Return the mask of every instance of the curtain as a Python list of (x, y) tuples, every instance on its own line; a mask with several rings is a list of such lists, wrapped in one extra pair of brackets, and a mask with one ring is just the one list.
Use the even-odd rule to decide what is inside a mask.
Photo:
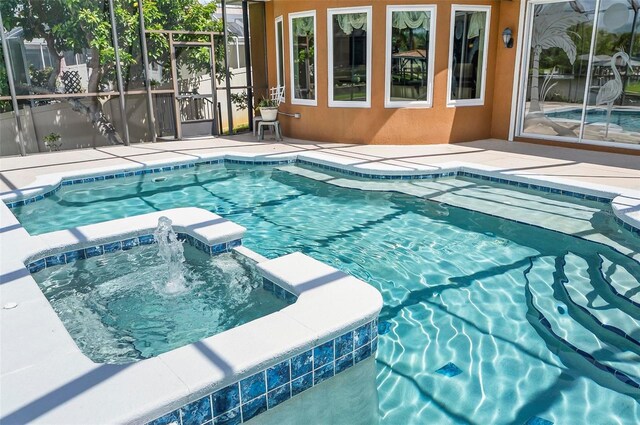
[(303, 37), (308, 36), (313, 36), (314, 30), (314, 17), (310, 16), (306, 17), (293, 18), (292, 22), (293, 24), (293, 31), (295, 36), (299, 36)]
[(472, 12), (469, 23), (468, 34), (467, 38), (470, 39), (477, 37), (484, 32), (486, 20), (486, 12)]
[(430, 16), (427, 12), (421, 11), (403, 11), (399, 12), (392, 12), (392, 25), (394, 28), (403, 29), (409, 28), (410, 29), (414, 29), (422, 27), (428, 31), (430, 23)]
[(354, 29), (360, 29), (366, 32), (367, 20), (367, 13), (355, 13), (351, 14), (345, 14), (335, 15), (339, 26), (344, 33), (348, 35), (352, 33)]

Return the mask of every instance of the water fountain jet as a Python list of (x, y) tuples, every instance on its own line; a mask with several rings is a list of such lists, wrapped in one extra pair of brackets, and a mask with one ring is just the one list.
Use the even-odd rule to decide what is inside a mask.
[(158, 247), (158, 256), (162, 258), (167, 265), (168, 274), (166, 283), (161, 288), (163, 292), (170, 294), (175, 294), (183, 292), (187, 290), (187, 282), (185, 277), (186, 271), (184, 265), (185, 260), (183, 247), (172, 227), (172, 221), (168, 218), (163, 216), (158, 219), (158, 225), (154, 232), (154, 238)]

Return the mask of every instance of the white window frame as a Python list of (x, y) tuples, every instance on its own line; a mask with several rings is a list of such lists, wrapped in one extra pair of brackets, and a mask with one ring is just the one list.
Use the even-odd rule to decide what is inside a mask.
[[(433, 104), (434, 63), (435, 59), (436, 21), (437, 5), (413, 5), (395, 6), (387, 5), (386, 22), (386, 36), (385, 41), (386, 45), (385, 76), (385, 108), (431, 108)], [(427, 96), (425, 101), (393, 101), (390, 94), (391, 88), (391, 58), (392, 54), (391, 50), (392, 24), (393, 23), (392, 16), (394, 12), (403, 12), (405, 11), (422, 11), (430, 13), (429, 42), (427, 82)]]
[[(486, 81), (488, 53), (489, 49), (489, 40), (491, 17), (491, 6), (487, 5), (465, 5), (453, 4), (451, 8), (450, 35), (447, 89), (447, 107), (474, 106), (483, 106), (485, 101)], [(475, 99), (451, 99), (451, 86), (453, 74), (453, 48), (455, 33), (455, 13), (458, 12), (486, 12), (486, 25), (484, 41), (484, 46), (482, 70), (482, 77), (480, 91), (480, 97)]]
[[(285, 86), (284, 75), (281, 75), (279, 63), (281, 58), (283, 65), (283, 74), (285, 73), (284, 66), (285, 64), (283, 55), (284, 53), (284, 45), (285, 39), (283, 18), (282, 14), (275, 19), (275, 32), (276, 68), (277, 82), (277, 86)], [(282, 46), (278, 41), (278, 24), (282, 25)], [(284, 101), (284, 97), (282, 100)]]
[(294, 54), (293, 31), (293, 19), (296, 18), (313, 17), (314, 23), (314, 47), (317, 46), (317, 25), (316, 10), (310, 10), (301, 12), (291, 13), (288, 15), (289, 25), (290, 63), (290, 95), (291, 103), (296, 105), (317, 106), (317, 49), (315, 49), (314, 56), (314, 99), (301, 99), (295, 98), (294, 64), (293, 65)]
[[(361, 7), (331, 8), (327, 9), (328, 71), (328, 107), (354, 108), (371, 108), (372, 66), (372, 40), (373, 36), (372, 19), (372, 6), (365, 6)], [(333, 65), (333, 15), (350, 14), (353, 13), (367, 13), (367, 49), (366, 64), (367, 68), (366, 77), (367, 84), (366, 91), (366, 101), (337, 101), (333, 99), (334, 86)]]

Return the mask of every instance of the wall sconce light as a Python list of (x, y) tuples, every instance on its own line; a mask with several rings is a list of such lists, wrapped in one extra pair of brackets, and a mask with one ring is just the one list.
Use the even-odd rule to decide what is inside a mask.
[(503, 42), (505, 47), (508, 48), (512, 48), (513, 46), (513, 39), (512, 34), (513, 36), (512, 30), (508, 27), (506, 28), (505, 28), (502, 34)]

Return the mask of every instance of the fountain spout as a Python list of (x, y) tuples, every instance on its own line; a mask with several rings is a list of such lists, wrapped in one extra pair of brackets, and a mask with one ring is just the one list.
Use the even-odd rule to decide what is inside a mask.
[(183, 247), (172, 227), (172, 221), (168, 218), (163, 216), (158, 219), (158, 225), (154, 232), (154, 238), (157, 243), (158, 249), (158, 254), (164, 261), (168, 269), (168, 276), (167, 280), (161, 288), (164, 292), (172, 294), (183, 292), (187, 289), (184, 262), (185, 260)]

